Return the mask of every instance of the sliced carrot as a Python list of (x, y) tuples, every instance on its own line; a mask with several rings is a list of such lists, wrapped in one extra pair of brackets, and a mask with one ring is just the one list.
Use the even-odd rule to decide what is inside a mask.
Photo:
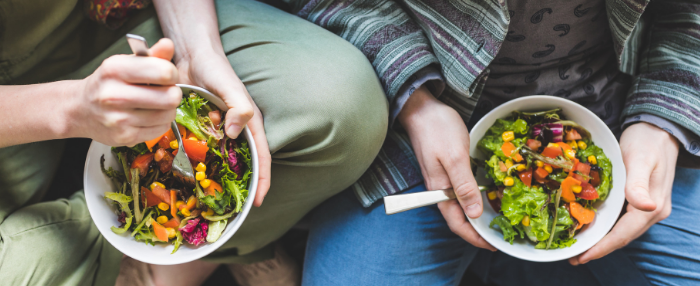
[(176, 216), (170, 219), (170, 220), (163, 224), (163, 227), (170, 228), (178, 228), (180, 224), (181, 221)]
[(170, 148), (170, 142), (174, 140), (176, 140), (176, 138), (172, 130), (173, 129), (168, 129), (165, 134), (163, 134), (161, 138), (158, 143), (158, 144), (161, 148), (168, 149)]
[(511, 156), (514, 160), (514, 161), (519, 162), (520, 162), (524, 159), (523, 158), (519, 153), (515, 153), (515, 154)]
[(178, 123), (177, 126), (178, 129), (180, 134), (184, 140), (185, 137), (186, 138), (187, 129), (183, 126)]
[(160, 135), (160, 136), (156, 138), (151, 140), (145, 141), (145, 143), (150, 151), (152, 151), (152, 147), (154, 147), (160, 140), (163, 136), (164, 135)]
[(165, 227), (157, 223), (155, 220), (151, 219), (151, 223), (153, 226), (154, 232), (157, 238), (162, 241), (167, 242), (168, 240), (167, 229), (166, 231)]
[(175, 190), (171, 190), (170, 193), (170, 206), (171, 214), (173, 218), (177, 218), (177, 209), (176, 207), (177, 195)]
[(510, 157), (515, 150), (516, 149), (513, 143), (509, 142), (505, 142), (501, 147), (501, 149), (505, 156)]
[(156, 195), (148, 189), (144, 187), (141, 187), (141, 197), (142, 203), (143, 203), (148, 207), (155, 206), (162, 202), (163, 202), (160, 197)]
[(195, 196), (193, 194), (188, 200), (186, 204), (186, 208), (189, 210), (191, 210), (196, 206), (197, 200)]
[(572, 147), (566, 143), (564, 142), (559, 142), (555, 143), (557, 144), (562, 148), (563, 148), (564, 151), (571, 149), (572, 149)]
[(171, 200), (170, 196), (170, 192), (163, 188), (159, 186), (155, 186), (152, 191), (152, 193), (160, 198), (160, 201), (164, 202), (169, 204)]
[(571, 202), (570, 205), (570, 211), (572, 216), (581, 224), (587, 224), (592, 222), (595, 217), (595, 212), (592, 210), (584, 208), (583, 206), (576, 202)]
[(210, 185), (206, 188), (204, 189), (206, 194), (212, 196), (216, 196), (216, 193), (214, 192), (222, 192), (223, 190), (222, 186), (216, 182), (212, 180)]
[(567, 202), (572, 202), (576, 200), (576, 197), (573, 191), (573, 186), (582, 184), (581, 183), (581, 182), (571, 177), (567, 177), (567, 178), (563, 180), (561, 184), (562, 192), (562, 199)]

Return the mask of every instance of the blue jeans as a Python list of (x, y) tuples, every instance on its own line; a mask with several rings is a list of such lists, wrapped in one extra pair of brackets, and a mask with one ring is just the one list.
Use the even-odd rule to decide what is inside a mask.
[[(673, 189), (673, 210), (669, 217), (653, 226), (643, 235), (624, 248), (605, 257), (580, 266), (570, 266), (567, 261), (540, 263), (523, 261), (499, 252), (494, 253), (473, 247), (450, 231), (436, 206), (426, 207), (388, 216), (384, 212), (384, 206), (379, 202), (369, 208), (362, 208), (352, 192), (347, 191), (330, 199), (312, 213), (312, 226), (307, 246), (303, 277), (303, 285), (457, 285), (466, 270), (473, 272), (484, 284), (497, 285), (700, 285), (700, 178), (700, 170), (677, 168)], [(407, 192), (425, 191), (425, 186), (418, 186)]]

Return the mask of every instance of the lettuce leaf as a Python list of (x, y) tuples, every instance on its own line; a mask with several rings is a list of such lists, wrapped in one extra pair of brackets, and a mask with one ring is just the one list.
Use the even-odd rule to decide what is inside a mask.
[(206, 239), (206, 241), (212, 243), (217, 241), (226, 227), (227, 224), (227, 220), (221, 220), (217, 221), (210, 221), (208, 227), (209, 227), (208, 232)]
[[(530, 216), (531, 221), (542, 215), (541, 211), (548, 197), (544, 192), (541, 187), (537, 186), (528, 187), (519, 180), (514, 180), (515, 182), (513, 186), (504, 189), (504, 193), (501, 202), (501, 210), (506, 217), (510, 220), (511, 224), (515, 225), (521, 222), (525, 215)], [(544, 217), (548, 217), (545, 213)]]
[(124, 227), (120, 228), (113, 226), (110, 228), (114, 233), (118, 234), (122, 234), (126, 232), (130, 227), (132, 223), (133, 215), (130, 209), (129, 204), (133, 199), (129, 196), (119, 193), (109, 192), (105, 192), (105, 198), (112, 200), (118, 203), (120, 207), (120, 210), (126, 214), (125, 222)]
[(505, 172), (501, 171), (500, 167), (498, 162), (500, 161), (498, 156), (497, 155), (493, 155), (486, 163), (487, 177), (492, 179), (496, 185), (501, 186), (503, 186), (503, 181), (507, 175)]
[(519, 233), (520, 239), (524, 238), (524, 232), (518, 228), (513, 226), (511, 223), (505, 216), (501, 215), (502, 216), (495, 217), (489, 225), (489, 227), (494, 228), (496, 226), (500, 229), (503, 234), (503, 238), (511, 244), (513, 244), (513, 241)]
[(176, 122), (187, 128), (191, 132), (200, 140), (208, 140), (209, 137), (213, 137), (218, 140), (223, 138), (223, 132), (219, 128), (215, 128), (211, 120), (208, 116), (203, 116), (199, 115), (199, 110), (206, 106), (207, 102), (195, 93), (192, 93), (188, 96), (183, 97), (181, 103), (176, 112)]

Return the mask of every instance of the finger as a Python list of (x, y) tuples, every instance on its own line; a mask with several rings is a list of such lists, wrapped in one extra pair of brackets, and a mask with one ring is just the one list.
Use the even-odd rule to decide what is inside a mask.
[(467, 221), (461, 206), (457, 201), (453, 200), (438, 203), (438, 207), (446, 221), (451, 231), (459, 236), (466, 241), (475, 246), (493, 251), (497, 249), (491, 245), (482, 238), (476, 231), (471, 224)]
[(137, 84), (172, 85), (178, 83), (179, 76), (178, 71), (174, 64), (167, 60), (154, 57), (139, 57), (124, 55), (117, 55), (109, 58), (104, 61), (100, 68), (102, 77), (118, 79), (128, 83)]
[(170, 123), (175, 120), (176, 113), (175, 110), (147, 110), (139, 109), (137, 110), (133, 110), (130, 112), (130, 119), (129, 124), (136, 127), (149, 127), (166, 125)]
[(654, 214), (649, 212), (640, 211), (635, 209), (631, 209), (618, 221), (610, 233), (609, 233), (599, 242), (590, 249), (578, 257), (578, 263), (583, 264), (595, 259), (598, 259), (614, 251), (623, 247), (644, 233), (654, 222), (653, 220)]
[(482, 198), (474, 177), (473, 178), (468, 154), (465, 150), (449, 152), (446, 154), (455, 154), (446, 160), (441, 160), (442, 164), (448, 175), (458, 201), (462, 207), (465, 214), (471, 218), (477, 218), (481, 215), (483, 210), (482, 203)]
[(99, 96), (100, 103), (110, 108), (123, 109), (150, 109), (173, 110), (178, 107), (182, 99), (182, 92), (180, 88), (176, 86), (157, 86), (131, 85), (118, 83), (116, 84), (107, 84)]
[(237, 138), (241, 131), (255, 114), (253, 106), (250, 101), (244, 86), (241, 83), (240, 86), (235, 87), (227, 92), (221, 93), (222, 98), (230, 109), (226, 112), (225, 127), (226, 134), (231, 138)]
[(248, 122), (248, 126), (250, 129), (253, 136), (258, 154), (258, 163), (259, 167), (258, 172), (258, 184), (254, 201), (254, 206), (259, 207), (261, 206), (266, 195), (270, 187), (271, 173), (271, 157), (269, 148), (264, 130), (262, 116), (258, 113), (252, 120)]
[(174, 55), (174, 44), (171, 39), (166, 38), (162, 38), (155, 44), (149, 49), (149, 56), (158, 58), (170, 61)]
[(655, 165), (648, 162), (649, 159), (637, 154), (633, 155), (625, 156), (625, 165), (627, 169), (627, 180), (625, 188), (625, 193), (627, 201), (635, 208), (644, 211), (652, 211), (656, 209), (656, 203), (650, 198), (649, 191), (649, 183), (654, 166)]

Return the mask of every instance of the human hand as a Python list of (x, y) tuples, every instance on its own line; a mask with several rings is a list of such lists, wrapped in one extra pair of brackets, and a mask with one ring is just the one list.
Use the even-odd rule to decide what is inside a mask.
[(434, 98), (424, 86), (415, 91), (406, 103), (399, 114), (398, 119), (409, 135), (415, 153), (419, 162), (426, 186), (430, 190), (453, 188), (457, 199), (439, 203), (438, 206), (451, 231), (473, 245), (478, 247), (495, 251), (496, 249), (483, 239), (466, 219), (465, 214), (472, 218), (478, 218), (482, 213), (483, 208), (481, 195), (471, 170), (469, 151), (469, 134), (463, 120), (455, 110)]
[(179, 58), (176, 63), (180, 74), (180, 82), (202, 87), (221, 97), (229, 108), (226, 114), (224, 131), (231, 138), (237, 138), (247, 124), (254, 138), (258, 154), (259, 170), (258, 174), (259, 178), (254, 205), (260, 207), (270, 187), (271, 165), (271, 156), (265, 133), (262, 114), (247, 91), (246, 87), (235, 73), (224, 54), (213, 52), (206, 52), (202, 50)]
[(625, 166), (627, 170), (627, 183), (625, 187), (625, 194), (628, 202), (627, 211), (619, 220), (610, 232), (599, 242), (589, 250), (578, 256), (569, 259), (570, 264), (574, 265), (583, 264), (606, 255), (625, 246), (644, 233), (654, 224), (668, 217), (671, 212), (671, 193), (679, 147), (677, 140), (664, 130), (646, 123), (638, 123), (629, 127), (624, 131), (620, 140), (620, 145)]
[(175, 111), (182, 98), (181, 89), (174, 85), (178, 82), (178, 73), (176, 68), (170, 61), (174, 52), (173, 42), (168, 39), (162, 39), (150, 48), (148, 57), (139, 57), (131, 55), (115, 55), (105, 60), (95, 72), (83, 80), (76, 81), (78, 94), (67, 103), (70, 107), (68, 112), (71, 124), (67, 137), (86, 137), (111, 146), (131, 146), (154, 138), (166, 132), (175, 118)]

